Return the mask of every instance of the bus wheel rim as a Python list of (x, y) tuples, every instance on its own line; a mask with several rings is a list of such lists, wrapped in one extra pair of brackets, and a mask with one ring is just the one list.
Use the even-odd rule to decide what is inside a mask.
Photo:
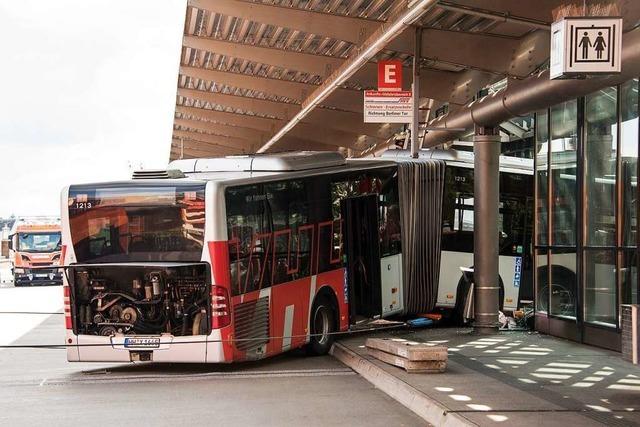
[(317, 336), (318, 343), (322, 345), (328, 341), (329, 337), (329, 322), (328, 315), (326, 311), (323, 306), (319, 306), (316, 310), (314, 317), (314, 332)]

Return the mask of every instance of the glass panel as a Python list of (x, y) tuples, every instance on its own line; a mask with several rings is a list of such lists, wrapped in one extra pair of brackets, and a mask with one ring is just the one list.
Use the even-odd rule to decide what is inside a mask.
[(521, 256), (530, 243), (531, 235), (531, 212), (533, 204), (532, 190), (533, 188), (533, 176), (515, 173), (500, 172), (500, 181), (499, 230), (500, 233), (499, 254), (509, 256)]
[(620, 93), (621, 100), (620, 109), (621, 122), (620, 129), (621, 134), (620, 145), (621, 167), (620, 172), (620, 181), (623, 185), (622, 216), (622, 241), (624, 246), (637, 246), (637, 240), (636, 236), (637, 218), (637, 170), (638, 148), (638, 79), (634, 79), (625, 83), (621, 86)]
[(577, 140), (577, 100), (572, 100), (551, 108), (551, 165), (553, 197), (552, 220), (552, 245), (576, 246), (576, 222), (577, 184), (576, 180)]
[(586, 232), (585, 241), (587, 246), (616, 246), (615, 232), (616, 228), (615, 220), (616, 192), (616, 161), (617, 143), (616, 139), (617, 127), (617, 88), (606, 88), (585, 97), (585, 176), (584, 180), (585, 190), (586, 224), (585, 228)]
[(247, 185), (247, 186), (227, 188), (225, 194), (226, 200), (227, 222), (229, 245), (230, 273), (232, 282), (232, 295), (237, 295), (257, 290), (261, 288), (270, 286), (271, 276), (271, 270), (267, 271), (269, 266), (270, 250), (272, 234), (271, 233), (265, 206), (266, 197), (261, 186), (255, 185)]
[(637, 280), (638, 276), (637, 265), (638, 267), (637, 258), (637, 251), (635, 250), (622, 251), (621, 285), (621, 304), (638, 304), (638, 284)]
[(547, 248), (536, 250), (536, 311), (546, 313), (548, 312), (549, 299), (548, 284), (548, 259), (547, 252), (548, 254)]
[(548, 227), (548, 162), (547, 160), (549, 143), (548, 140), (548, 114), (547, 109), (536, 113), (536, 180), (537, 202), (536, 225), (537, 234), (536, 241), (536, 245), (547, 245)]
[(576, 248), (569, 248), (565, 249), (552, 250), (550, 255), (551, 281), (550, 290), (546, 290), (551, 293), (551, 301), (550, 314), (557, 316), (571, 318), (575, 318), (576, 314), (577, 299), (576, 262)]
[(617, 299), (615, 269), (615, 251), (611, 250), (586, 250), (584, 254), (585, 302), (585, 321), (605, 325), (612, 326), (616, 326), (616, 303)]
[(78, 262), (193, 261), (201, 261), (204, 241), (205, 207), (205, 184), (143, 184), (133, 183), (129, 185), (122, 184), (98, 186), (88, 185), (72, 186), (69, 191), (69, 217), (72, 241)]
[(60, 251), (61, 247), (61, 232), (52, 232), (48, 233), (18, 233), (18, 244), (16, 249), (22, 252), (39, 252), (39, 253)]
[(307, 186), (305, 180), (290, 180), (263, 184), (273, 227), (273, 261), (268, 259), (267, 264), (273, 262), (272, 268), (273, 284), (288, 282), (310, 275), (311, 255), (310, 236), (312, 232), (309, 225), (309, 207)]

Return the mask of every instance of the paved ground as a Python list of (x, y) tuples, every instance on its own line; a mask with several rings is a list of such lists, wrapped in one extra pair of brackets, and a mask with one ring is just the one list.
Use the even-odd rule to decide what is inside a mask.
[[(262, 362), (230, 366), (194, 365), (123, 365), (71, 364), (66, 362), (64, 349), (0, 349), (0, 425), (65, 425), (94, 425), (105, 421), (122, 425), (278, 425), (416, 426), (425, 424), (422, 420), (331, 357), (309, 358), (293, 353)], [(63, 341), (63, 317), (59, 315), (36, 316), (31, 314), (15, 314), (21, 310), (60, 310), (60, 287), (0, 289), (0, 309), (14, 314), (0, 314), (0, 329), (4, 344), (17, 338), (16, 328), (25, 333), (15, 344), (59, 343)]]
[(13, 286), (13, 278), (11, 274), (10, 265), (9, 260), (5, 258), (0, 258), (0, 287), (6, 287)]
[(363, 344), (367, 336), (357, 336), (341, 340), (343, 345), (436, 401), (450, 412), (457, 413), (473, 423), (480, 425), (505, 424), (522, 426), (529, 425), (589, 426), (596, 425), (621, 426), (640, 425), (640, 368), (622, 360), (619, 353), (602, 350), (534, 333), (508, 332), (489, 337), (475, 336), (465, 329), (427, 329), (416, 331), (397, 331), (378, 335), (434, 345), (445, 345), (449, 347), (449, 362), (447, 371), (442, 374), (407, 374), (404, 370), (379, 362), (367, 354)]

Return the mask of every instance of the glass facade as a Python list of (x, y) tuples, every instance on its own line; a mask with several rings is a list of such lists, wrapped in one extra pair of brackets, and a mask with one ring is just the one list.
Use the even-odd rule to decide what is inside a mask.
[[(589, 331), (597, 328), (619, 333), (619, 304), (638, 302), (637, 234), (638, 196), (637, 178), (639, 133), (638, 108), (638, 79), (633, 79), (618, 86), (605, 88), (589, 95), (536, 112), (535, 137), (536, 207), (535, 211), (536, 315), (575, 327), (576, 334), (567, 333), (566, 337), (589, 342)], [(562, 336), (567, 327), (550, 328)], [(601, 342), (604, 347), (615, 345)]]

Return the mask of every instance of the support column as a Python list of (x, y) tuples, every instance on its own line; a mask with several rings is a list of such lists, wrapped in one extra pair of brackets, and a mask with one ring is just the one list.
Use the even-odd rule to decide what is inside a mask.
[(482, 334), (496, 333), (498, 329), (499, 293), (499, 235), (498, 225), (499, 203), (499, 170), (500, 138), (498, 128), (490, 127), (476, 127), (474, 139), (474, 320), (474, 332)]
[(411, 125), (411, 137), (410, 141), (411, 147), (411, 158), (417, 158), (420, 147), (419, 134), (419, 124), (420, 120), (419, 111), (419, 99), (420, 89), (419, 85), (420, 79), (420, 62), (421, 54), (422, 32), (422, 28), (416, 26), (415, 34), (413, 64), (412, 81), (412, 101), (413, 119)]

